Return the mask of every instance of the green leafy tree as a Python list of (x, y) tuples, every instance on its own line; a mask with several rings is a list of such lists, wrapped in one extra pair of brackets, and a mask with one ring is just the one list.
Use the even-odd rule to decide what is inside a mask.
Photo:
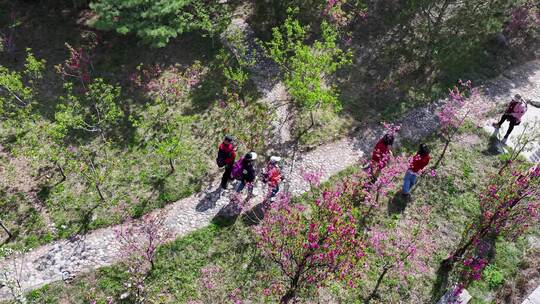
[(194, 153), (193, 142), (189, 142), (191, 138), (190, 129), (192, 126), (192, 117), (185, 116), (175, 118), (174, 123), (166, 125), (165, 129), (160, 137), (154, 141), (152, 145), (155, 150), (156, 154), (162, 157), (168, 162), (170, 169), (169, 175), (170, 174), (174, 173), (176, 169), (175, 164), (179, 159), (182, 164), (189, 164), (190, 158)]
[(134, 33), (145, 41), (155, 47), (163, 47), (173, 38), (182, 33), (200, 30), (213, 36), (223, 27), (227, 10), (225, 5), (212, 0), (160, 0), (156, 1), (148, 0), (99, 0), (89, 5), (99, 18), (93, 26), (103, 30), (114, 30), (121, 34)]
[(73, 85), (66, 82), (65, 87), (68, 95), (62, 98), (62, 103), (58, 106), (58, 110), (55, 115), (55, 119), (57, 123), (58, 132), (63, 132), (70, 129), (82, 130), (93, 133), (97, 132), (105, 142), (106, 132), (112, 129), (118, 122), (123, 117), (123, 113), (118, 104), (120, 96), (120, 87), (116, 87), (105, 83), (102, 79), (97, 79), (89, 85), (89, 89), (80, 96), (73, 92)]
[(27, 49), (26, 63), (22, 72), (14, 71), (0, 65), (0, 121), (2, 121), (3, 127), (7, 127), (7, 124), (15, 123), (20, 126), (24, 119), (29, 117), (34, 103), (35, 91), (34, 87), (37, 81), (42, 78), (42, 74), (45, 67), (45, 60), (39, 60), (32, 54), (31, 49)]
[[(173, 98), (168, 98), (161, 94), (157, 94), (153, 102), (137, 115), (134, 115), (130, 118), (134, 126), (137, 127), (136, 140), (146, 150), (148, 154), (158, 156), (152, 161), (157, 161), (150, 171), (154, 172), (156, 168), (161, 168), (160, 163), (166, 163), (169, 170), (167, 177), (176, 172), (180, 176), (186, 176), (200, 169), (203, 162), (201, 159), (200, 144), (196, 140), (192, 133), (193, 126), (196, 116), (182, 115), (181, 110), (181, 104), (188, 97), (189, 86), (186, 81), (182, 81), (177, 88), (186, 94), (180, 94)], [(163, 174), (157, 174), (162, 178)]]
[(311, 125), (308, 130), (314, 125), (313, 110), (320, 108), (331, 108), (338, 111), (341, 107), (336, 88), (330, 83), (329, 78), (341, 67), (350, 62), (349, 53), (340, 49), (336, 43), (337, 33), (328, 23), (323, 22), (321, 26), (321, 39), (308, 44), (309, 37), (308, 33), (309, 27), (301, 25), (299, 21), (292, 18), (294, 10), (289, 10), (289, 16), (281, 27), (273, 28), (273, 39), (265, 45), (267, 55), (280, 66), (284, 75), (284, 82), (292, 98), (300, 111), (310, 113)]

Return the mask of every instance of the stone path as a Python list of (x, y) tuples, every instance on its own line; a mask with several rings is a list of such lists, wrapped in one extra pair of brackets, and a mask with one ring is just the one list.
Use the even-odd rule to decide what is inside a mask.
[(523, 304), (540, 304), (540, 286), (534, 290), (533, 293), (528, 296), (522, 303)]
[(264, 55), (264, 51), (256, 41), (254, 32), (246, 21), (251, 13), (252, 7), (248, 6), (240, 6), (235, 12), (230, 24), (221, 36), (221, 40), (234, 54), (238, 59), (248, 63), (248, 68), (251, 74), (251, 79), (256, 85), (258, 90), (264, 97), (259, 101), (267, 104), (271, 109), (275, 109), (276, 116), (272, 124), (279, 145), (291, 140), (289, 113), (291, 109), (288, 102), (289, 98), (284, 85), (279, 76), (279, 67)]
[[(120, 258), (118, 242), (115, 237), (115, 227), (109, 227), (69, 240), (62, 240), (37, 248), (18, 258), (0, 261), (0, 272), (19, 269), (19, 282), (22, 290), (26, 292), (59, 280), (69, 280), (75, 275), (118, 262)], [(292, 168), (286, 165), (285, 172), (292, 172), (287, 176), (288, 190), (297, 196), (310, 189), (302, 176), (302, 170), (321, 173), (323, 181), (359, 161), (365, 153), (370, 151), (375, 142), (383, 133), (383, 126), (373, 125), (365, 128), (354, 136), (323, 145), (312, 151), (298, 155)], [(180, 237), (207, 225), (218, 212), (230, 202), (226, 196), (217, 197), (215, 190), (219, 185), (215, 181), (202, 192), (177, 202), (161, 210), (153, 211), (155, 215), (165, 217), (164, 226), (176, 237)], [(506, 101), (506, 95), (512, 94), (514, 90), (531, 90), (536, 94), (540, 94), (540, 61), (533, 61), (517, 68), (516, 73), (501, 79), (495, 79), (489, 86), (489, 95), (495, 102)], [(411, 111), (401, 119), (395, 122), (403, 126), (398, 136), (399, 140), (417, 141), (435, 131), (439, 127), (435, 113), (437, 108), (443, 101), (438, 101), (424, 107)], [(284, 90), (281, 84), (260, 79), (255, 81), (265, 95), (264, 101), (275, 102), (275, 97), (272, 92)], [(260, 64), (255, 65), (254, 69), (263, 79), (266, 70), (271, 76), (273, 71), (263, 59)], [(3, 286), (0, 290), (0, 300), (10, 298), (8, 289)], [(242, 28), (242, 22), (239, 17), (235, 22)], [(249, 28), (243, 28), (249, 33)]]

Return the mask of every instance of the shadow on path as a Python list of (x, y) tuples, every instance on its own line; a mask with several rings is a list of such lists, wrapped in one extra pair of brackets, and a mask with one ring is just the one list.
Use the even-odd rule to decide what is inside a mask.
[[(217, 213), (211, 221), (214, 224), (220, 227), (227, 227), (233, 225), (236, 221), (238, 217), (241, 213), (243, 208), (242, 202), (235, 198), (231, 198), (230, 202), (218, 211)], [(243, 202), (246, 203), (246, 201)]]
[(505, 151), (504, 147), (502, 143), (498, 138), (498, 130), (496, 130), (490, 135), (487, 149), (481, 152), (485, 155), (494, 156), (499, 155), (505, 153)]
[(247, 226), (257, 225), (264, 219), (268, 206), (265, 202), (263, 202), (256, 205), (251, 209), (243, 214), (242, 219), (243, 223)]
[(217, 189), (211, 192), (206, 193), (205, 195), (196, 206), (195, 209), (198, 212), (204, 212), (215, 207), (218, 200), (219, 200), (222, 189), (218, 187)]

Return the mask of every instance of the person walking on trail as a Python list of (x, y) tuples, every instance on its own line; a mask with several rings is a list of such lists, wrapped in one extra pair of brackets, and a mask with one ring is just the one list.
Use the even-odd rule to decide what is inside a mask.
[(251, 195), (253, 188), (253, 183), (256, 177), (253, 163), (257, 158), (257, 154), (254, 152), (249, 152), (233, 166), (233, 170), (232, 174), (235, 179), (241, 180), (236, 189), (236, 192), (239, 193), (243, 190), (246, 185), (248, 185), (249, 191)]
[(499, 122), (493, 124), (497, 132), (504, 122), (507, 120), (509, 121), (509, 127), (502, 141), (503, 144), (506, 144), (508, 138), (516, 125), (518, 125), (521, 123), (521, 119), (527, 110), (527, 102), (518, 94), (516, 94), (508, 106), (505, 112), (502, 116)]
[(385, 134), (376, 144), (372, 153), (370, 168), (371, 168), (371, 173), (373, 178), (376, 179), (379, 175), (381, 171), (387, 164), (389, 160), (392, 155), (392, 151), (390, 149), (394, 142), (394, 136), (390, 134)]
[(236, 153), (235, 148), (233, 144), (233, 138), (229, 136), (225, 136), (223, 141), (220, 145), (218, 151), (218, 155), (216, 160), (217, 164), (221, 169), (224, 166), (225, 170), (222, 177), (220, 186), (222, 190), (226, 190), (228, 181), (231, 179), (232, 170), (236, 157)]
[(409, 167), (405, 175), (404, 180), (402, 191), (402, 195), (409, 198), (411, 190), (416, 183), (418, 177), (424, 168), (429, 164), (430, 160), (430, 151), (426, 144), (421, 144), (417, 153), (417, 154), (412, 157), (409, 161)]
[(267, 199), (272, 200), (280, 190), (279, 185), (282, 179), (282, 175), (281, 170), (279, 163), (281, 161), (281, 157), (277, 156), (271, 156), (269, 161), (262, 175), (263, 177), (263, 182), (268, 185), (268, 195)]

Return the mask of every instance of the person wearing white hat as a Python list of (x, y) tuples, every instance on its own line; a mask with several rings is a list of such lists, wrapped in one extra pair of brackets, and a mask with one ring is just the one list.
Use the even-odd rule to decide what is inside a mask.
[(242, 170), (240, 178), (240, 182), (237, 187), (236, 192), (239, 193), (243, 190), (246, 185), (248, 185), (250, 192), (253, 190), (253, 183), (255, 179), (255, 170), (253, 165), (253, 161), (257, 159), (257, 154), (254, 152), (248, 152), (244, 157), (242, 163)]
[(268, 187), (268, 199), (272, 199), (279, 191), (279, 185), (282, 179), (281, 170), (279, 166), (279, 162), (281, 161), (281, 157), (277, 156), (271, 156), (266, 168), (263, 174), (263, 182), (267, 183)]

